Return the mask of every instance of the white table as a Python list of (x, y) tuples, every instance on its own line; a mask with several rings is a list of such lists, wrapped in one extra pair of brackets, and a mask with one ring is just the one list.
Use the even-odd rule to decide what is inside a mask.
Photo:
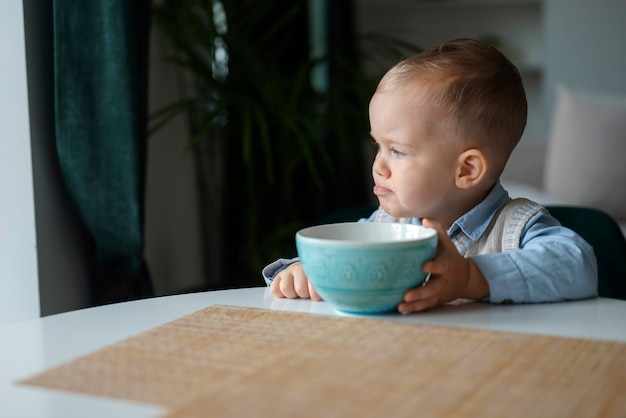
[[(0, 416), (14, 417), (153, 417), (163, 415), (165, 410), (156, 406), (133, 403), (17, 385), (15, 381), (38, 373), (46, 369), (214, 304), (242, 306), (327, 315), (340, 315), (328, 303), (297, 300), (276, 299), (263, 287), (255, 288), (197, 293), (155, 298), (75, 311), (15, 324), (0, 328)], [(443, 307), (424, 313), (403, 316), (398, 314), (360, 317), (396, 321), (479, 328), (485, 329), (626, 342), (626, 301), (600, 298), (574, 302), (530, 305), (494, 305), (479, 303)]]

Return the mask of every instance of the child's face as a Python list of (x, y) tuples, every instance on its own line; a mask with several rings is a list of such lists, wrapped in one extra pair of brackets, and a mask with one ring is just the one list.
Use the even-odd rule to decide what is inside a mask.
[(371, 100), (369, 110), (371, 133), (379, 148), (372, 169), (375, 186), (373, 190), (385, 212), (397, 217), (426, 217), (438, 221), (452, 219), (461, 195), (455, 184), (455, 176), (459, 156), (463, 151), (462, 142), (454, 139), (436, 124), (440, 118), (425, 94), (418, 89), (403, 89), (403, 91), (376, 93)]

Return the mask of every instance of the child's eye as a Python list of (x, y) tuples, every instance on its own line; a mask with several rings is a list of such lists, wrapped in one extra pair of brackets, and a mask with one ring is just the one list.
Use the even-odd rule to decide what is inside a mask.
[(392, 155), (397, 157), (401, 157), (405, 155), (405, 153), (397, 149), (398, 148), (391, 147), (390, 150), (389, 150)]

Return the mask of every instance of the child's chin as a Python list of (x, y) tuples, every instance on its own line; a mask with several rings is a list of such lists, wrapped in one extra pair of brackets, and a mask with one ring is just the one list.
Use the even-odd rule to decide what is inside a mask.
[(381, 208), (385, 211), (384, 212), (393, 217), (403, 218), (406, 217), (410, 217), (405, 215), (402, 211), (397, 210), (397, 208), (392, 207), (388, 207), (388, 205), (385, 205), (381, 204)]

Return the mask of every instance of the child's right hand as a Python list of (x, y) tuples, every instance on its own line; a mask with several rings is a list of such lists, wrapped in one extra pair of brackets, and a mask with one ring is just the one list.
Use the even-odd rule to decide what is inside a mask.
[(309, 299), (316, 301), (322, 300), (310, 283), (307, 278), (300, 262), (295, 262), (283, 270), (275, 277), (270, 286), (270, 290), (274, 297), (295, 299), (296, 298)]

